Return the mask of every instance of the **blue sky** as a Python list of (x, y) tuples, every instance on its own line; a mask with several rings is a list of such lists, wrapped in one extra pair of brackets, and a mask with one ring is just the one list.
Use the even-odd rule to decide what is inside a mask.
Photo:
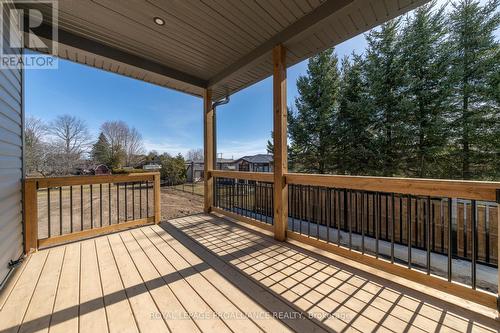
[[(26, 70), (26, 111), (28, 115), (33, 115), (48, 121), (61, 114), (73, 114), (85, 119), (93, 136), (97, 137), (100, 125), (107, 120), (122, 120), (135, 127), (142, 133), (146, 149), (173, 154), (181, 153), (185, 154), (190, 148), (202, 148), (202, 99), (151, 84), (66, 61), (60, 60), (58, 70)], [(231, 96), (230, 104), (219, 107), (217, 115), (218, 152), (227, 158), (249, 154), (264, 153), (272, 128), (272, 78), (268, 78)], [(296, 81), (299, 76), (306, 74), (307, 60), (288, 69), (288, 105), (292, 105), (297, 94)], [(358, 53), (363, 52), (366, 45), (362, 34), (337, 46), (336, 50), (340, 58), (354, 51)]]
[[(26, 70), (26, 114), (41, 118), (48, 122), (58, 115), (69, 114), (85, 119), (93, 136), (97, 137), (100, 125), (107, 120), (122, 120), (137, 128), (143, 136), (146, 149), (175, 154), (180, 153), (185, 154), (190, 148), (202, 148), (202, 99), (122, 76), (60, 59), (58, 70)], [(217, 112), (218, 150), (225, 157), (237, 157), (247, 154), (264, 153), (272, 128), (272, 78), (268, 78), (231, 96), (230, 104), (219, 107)], [(307, 60), (288, 69), (288, 105), (292, 104), (297, 93), (295, 82), (299, 76), (306, 73)], [(361, 52), (364, 48), (364, 40), (361, 35), (338, 46), (337, 51), (339, 55), (348, 54), (355, 50)]]

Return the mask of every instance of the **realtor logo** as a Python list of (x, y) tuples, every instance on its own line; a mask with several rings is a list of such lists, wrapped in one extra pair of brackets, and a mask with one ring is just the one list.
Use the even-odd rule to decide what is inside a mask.
[[(21, 66), (26, 69), (57, 69), (58, 65), (58, 18), (58, 0), (0, 0), (0, 16), (2, 23), (0, 26), (0, 68), (20, 68)], [(37, 52), (30, 51), (22, 52), (26, 48)]]

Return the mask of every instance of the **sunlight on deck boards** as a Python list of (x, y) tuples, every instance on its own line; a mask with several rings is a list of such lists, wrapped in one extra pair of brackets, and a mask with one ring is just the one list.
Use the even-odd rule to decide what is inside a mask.
[(498, 322), (406, 289), (346, 267), (331, 260), (317, 256), (288, 244), (282, 243), (218, 217), (201, 214), (173, 220), (154, 226), (148, 226), (39, 251), (30, 256), (0, 297), (0, 332), (144, 332), (279, 332), (290, 331), (311, 332), (334, 331), (432, 331), (493, 332), (498, 330)]

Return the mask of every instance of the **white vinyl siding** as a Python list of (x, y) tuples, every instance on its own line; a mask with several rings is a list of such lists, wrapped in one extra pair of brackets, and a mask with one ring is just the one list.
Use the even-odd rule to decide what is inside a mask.
[[(22, 254), (22, 189), (23, 167), (23, 143), (22, 128), (23, 124), (22, 105), (22, 69), (5, 69), (1, 68), (0, 73), (0, 283), (9, 274), (8, 261), (18, 259)], [(9, 37), (4, 33), (3, 40), (5, 44)]]

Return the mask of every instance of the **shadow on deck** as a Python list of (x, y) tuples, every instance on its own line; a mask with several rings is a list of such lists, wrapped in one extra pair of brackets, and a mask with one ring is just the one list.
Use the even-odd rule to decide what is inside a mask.
[(147, 226), (40, 251), (32, 255), (14, 277), (0, 298), (0, 332), (32, 332), (43, 330), (68, 332), (103, 331), (159, 332), (290, 331), (310, 332), (325, 331), (393, 331), (430, 331), (497, 332), (498, 321), (448, 303), (290, 244), (276, 242), (270, 237), (215, 216), (200, 214), (172, 220), (159, 225)]

